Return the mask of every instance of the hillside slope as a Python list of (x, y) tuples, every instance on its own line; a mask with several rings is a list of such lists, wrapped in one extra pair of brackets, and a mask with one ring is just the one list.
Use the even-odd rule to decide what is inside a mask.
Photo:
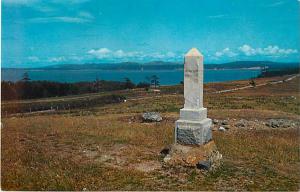
[[(299, 90), (299, 77), (286, 82), (271, 84), (270, 82), (282, 80), (281, 77), (254, 80), (259, 84), (269, 82), (266, 86), (257, 87), (222, 93), (216, 93), (216, 91), (248, 85), (249, 81), (240, 81), (225, 83), (215, 83), (205, 85), (205, 106), (208, 110), (208, 117), (219, 121), (213, 127), (213, 138), (224, 158), (223, 166), (215, 173), (204, 173), (200, 170), (188, 168), (164, 167), (159, 152), (163, 147), (173, 142), (174, 134), (174, 122), (179, 116), (179, 110), (183, 105), (182, 87), (178, 86), (162, 87), (161, 92), (146, 92), (142, 90), (131, 90), (119, 93), (128, 96), (126, 102), (65, 110), (60, 110), (49, 113), (38, 113), (18, 114), (2, 117), (1, 188), (5, 190), (219, 190), (278, 190), (282, 191), (299, 189), (300, 180), (298, 144), (299, 132), (300, 99)], [(162, 115), (163, 121), (159, 123), (143, 123), (140, 117), (144, 111), (159, 111)], [(76, 98), (75, 97), (45, 99), (38, 101), (54, 103)], [(224, 122), (228, 128), (225, 132), (221, 132), (217, 129)], [(81, 97), (89, 97), (88, 94)]]

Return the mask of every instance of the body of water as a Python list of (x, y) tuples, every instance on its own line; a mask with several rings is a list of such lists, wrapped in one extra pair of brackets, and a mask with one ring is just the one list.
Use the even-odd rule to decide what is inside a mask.
[[(160, 85), (172, 85), (179, 84), (183, 79), (183, 70), (157, 71), (131, 71), (127, 70), (121, 71), (111, 70), (36, 70), (30, 69), (26, 70), (22, 69), (1, 69), (2, 80), (9, 81), (16, 81), (21, 80), (24, 73), (27, 72), (31, 80), (44, 80), (62, 82), (72, 82), (89, 81), (93, 81), (97, 78), (103, 80), (124, 81), (125, 76), (130, 79), (135, 83), (138, 83), (142, 81), (147, 81), (147, 77), (154, 75), (157, 75), (160, 79)], [(227, 69), (225, 70), (205, 70), (204, 75), (204, 82), (222, 82), (227, 81), (249, 79), (255, 77), (260, 74), (260, 70), (254, 69)]]

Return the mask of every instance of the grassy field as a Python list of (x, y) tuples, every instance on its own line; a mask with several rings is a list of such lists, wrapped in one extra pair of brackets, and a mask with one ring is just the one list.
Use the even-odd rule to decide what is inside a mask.
[[(163, 147), (173, 142), (174, 136), (174, 123), (179, 115), (179, 110), (183, 105), (182, 86), (162, 87), (160, 93), (148, 92), (144, 90), (130, 90), (117, 93), (128, 97), (127, 102), (103, 105), (86, 108), (66, 110), (60, 110), (50, 114), (32, 114), (16, 115), (12, 114), (2, 118), (1, 137), (1, 190), (281, 190), (299, 190), (300, 186), (299, 125), (300, 106), (299, 77), (292, 81), (231, 92), (218, 94), (214, 91), (247, 85), (249, 81), (242, 81), (223, 83), (214, 83), (205, 85), (205, 105), (208, 109), (208, 116), (213, 119), (228, 120), (230, 129), (225, 132), (213, 131), (213, 137), (219, 150), (223, 155), (224, 161), (222, 167), (214, 173), (208, 173), (192, 168), (176, 167), (170, 168), (163, 166), (160, 151)], [(142, 123), (140, 116), (147, 111), (159, 111), (163, 117), (163, 121), (159, 123)], [(296, 124), (289, 128), (270, 128), (264, 124), (270, 119), (286, 119)], [(278, 78), (256, 79), (257, 83), (269, 82), (287, 77), (276, 77)], [(247, 122), (246, 126), (242, 128), (235, 126), (242, 118)], [(49, 98), (37, 102), (53, 102), (63, 98)], [(67, 97), (62, 101), (76, 98)], [(36, 102), (32, 100), (23, 102)]]

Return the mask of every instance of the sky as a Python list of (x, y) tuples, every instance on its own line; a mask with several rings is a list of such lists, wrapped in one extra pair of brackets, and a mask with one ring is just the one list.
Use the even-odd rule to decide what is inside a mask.
[(286, 62), (297, 62), (300, 58), (300, 0), (165, 0), (2, 0), (2, 6), (1, 67), (36, 67), (60, 64), (73, 64), (119, 62), (134, 61), (134, 62), (165, 61), (183, 62), (183, 56), (190, 48), (195, 47), (203, 54), (205, 63), (219, 63), (242, 60), (262, 60)]

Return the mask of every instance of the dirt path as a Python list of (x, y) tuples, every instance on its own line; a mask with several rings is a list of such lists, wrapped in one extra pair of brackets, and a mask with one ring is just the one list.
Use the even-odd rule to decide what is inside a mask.
[[(300, 74), (296, 74), (298, 75), (295, 75), (284, 80), (277, 81), (273, 82), (270, 82), (258, 84), (255, 86), (258, 87), (269, 85), (271, 84), (272, 85), (281, 83), (290, 81), (294, 79), (299, 76), (300, 76)], [(239, 90), (248, 89), (246, 88), (250, 88), (254, 87), (251, 85), (246, 86), (237, 88), (229, 89), (213, 92), (212, 93), (216, 94), (220, 93), (231, 92)]]
[[(294, 75), (284, 80), (270, 82), (258, 84), (255, 86), (258, 87), (264, 86), (277, 84), (290, 81), (294, 79), (299, 76), (300, 76), (300, 74), (296, 74), (298, 75)], [(230, 92), (246, 89), (254, 87), (250, 85), (246, 86), (237, 88), (223, 90), (212, 92), (208, 92), (208, 94), (216, 94)], [(158, 95), (156, 96), (140, 97), (128, 98), (127, 101), (134, 100), (138, 100), (150, 98), (166, 96), (166, 95)], [(177, 94), (175, 93), (173, 94), (168, 94), (167, 96), (177, 96)]]

